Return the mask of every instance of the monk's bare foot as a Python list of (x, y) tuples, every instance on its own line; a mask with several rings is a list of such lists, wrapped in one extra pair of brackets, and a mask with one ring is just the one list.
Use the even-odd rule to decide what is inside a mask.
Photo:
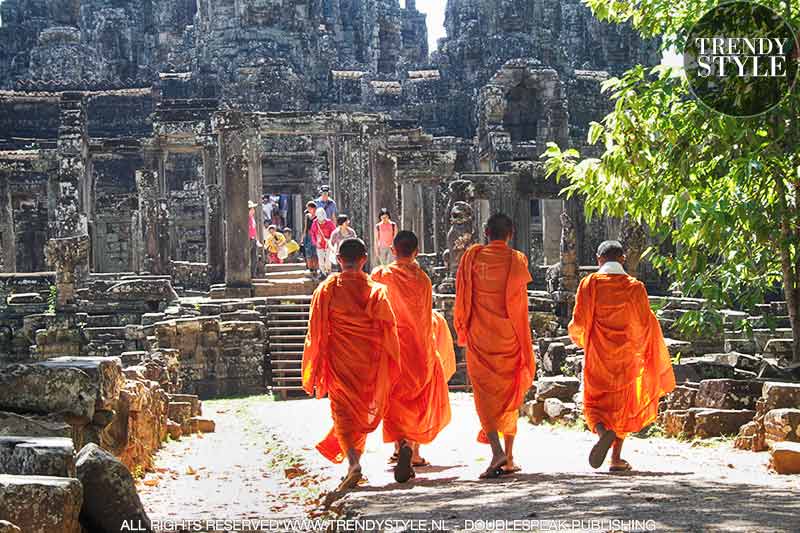
[(355, 464), (349, 468), (347, 473), (335, 490), (327, 494), (322, 504), (327, 508), (340, 498), (343, 497), (346, 492), (356, 487), (363, 478), (362, 470), (360, 464)]
[(602, 424), (598, 424), (596, 429), (599, 436), (598, 442), (594, 446), (591, 451), (589, 457), (589, 462), (592, 467), (596, 469), (600, 467), (605, 460), (609, 450), (617, 439), (616, 434), (611, 430), (606, 429)]
[(609, 470), (611, 472), (627, 472), (632, 470), (632, 466), (626, 460), (622, 459), (612, 459), (612, 461)]
[(494, 456), (490, 465), (479, 477), (481, 479), (487, 479), (496, 478), (503, 474), (503, 467), (508, 464), (508, 458), (504, 455)]

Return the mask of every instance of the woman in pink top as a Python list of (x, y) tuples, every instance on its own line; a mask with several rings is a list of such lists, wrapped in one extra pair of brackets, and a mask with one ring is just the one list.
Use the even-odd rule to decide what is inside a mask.
[(396, 223), (391, 220), (388, 209), (382, 208), (379, 214), (380, 221), (375, 225), (375, 236), (378, 255), (378, 258), (382, 266), (387, 265), (393, 261), (393, 255), (391, 249), (394, 239), (398, 231)]
[(317, 208), (316, 213), (316, 218), (312, 224), (310, 231), (311, 240), (316, 249), (319, 260), (319, 267), (322, 278), (331, 272), (330, 251), (330, 246), (329, 242), (331, 235), (336, 228), (334, 223), (327, 218), (327, 214), (324, 208)]

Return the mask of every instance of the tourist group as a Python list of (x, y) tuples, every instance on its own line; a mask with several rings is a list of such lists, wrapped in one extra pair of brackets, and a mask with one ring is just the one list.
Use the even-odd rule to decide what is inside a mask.
[[(308, 269), (320, 279), (325, 279), (332, 271), (342, 272), (338, 259), (340, 245), (346, 240), (358, 237), (347, 214), (338, 213), (336, 202), (330, 196), (328, 185), (320, 187), (319, 198), (306, 202), (301, 244), (295, 240), (293, 228), (286, 226), (290, 195), (264, 196), (262, 202), (263, 222), (266, 234), (262, 243), (257, 237), (256, 203), (249, 201), (249, 231), (252, 275), (256, 277), (260, 258), (264, 264), (298, 263), (304, 260)], [(388, 265), (393, 259), (392, 251), (393, 241), (398, 233), (398, 226), (391, 218), (389, 210), (382, 208), (375, 226), (375, 247), (381, 265)]]
[[(456, 369), (453, 339), (444, 317), (432, 309), (432, 282), (417, 262), (418, 237), (410, 231), (398, 231), (385, 212), (380, 223), (392, 231), (376, 232), (381, 263), (370, 275), (363, 271), (368, 259), (367, 245), (350, 233), (332, 246), (340, 272), (328, 276), (314, 292), (302, 364), (304, 389), (318, 398), (329, 397), (333, 427), (316, 449), (335, 464), (347, 461), (348, 467), (337, 492), (355, 487), (363, 478), (360, 460), (367, 436), (382, 423), (383, 441), (394, 444), (394, 478), (402, 484), (415, 476), (415, 467), (428, 466), (418, 447), (432, 442), (451, 419), (448, 384)], [(598, 437), (587, 458), (592, 467), (599, 468), (611, 452), (610, 471), (628, 471), (632, 466), (620, 456), (625, 436), (655, 421), (659, 399), (675, 387), (675, 377), (659, 323), (650, 308), (645, 285), (624, 271), (625, 256), (621, 243), (607, 240), (597, 250), (598, 271), (581, 280), (569, 329), (572, 340), (585, 350), (583, 401), (586, 422)], [(511, 218), (499, 213), (490, 217), (484, 230), (487, 244), (468, 247), (458, 264), (453, 322), (458, 345), (466, 348), (467, 371), (480, 424), (477, 440), (490, 446), (492, 459), (480, 479), (495, 478), (519, 471), (513, 452), (519, 409), (535, 377), (535, 359), (529, 318), (527, 285), (532, 281), (525, 255), (509, 247), (514, 229)], [(313, 216), (311, 243), (330, 242), (335, 229), (322, 227), (330, 217), (324, 202), (309, 202), (308, 216)], [(331, 255), (319, 254), (319, 268)]]

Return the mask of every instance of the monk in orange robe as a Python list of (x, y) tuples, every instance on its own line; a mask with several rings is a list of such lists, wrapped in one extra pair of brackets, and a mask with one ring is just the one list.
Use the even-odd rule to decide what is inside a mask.
[(617, 241), (606, 241), (601, 244), (596, 255), (600, 270), (583, 279), (578, 289), (572, 321), (569, 325), (569, 334), (575, 344), (585, 349), (584, 376), (584, 413), (587, 424), (599, 437), (588, 458), (592, 468), (599, 468), (604, 462), (609, 449), (613, 446), (610, 471), (631, 470), (630, 464), (621, 458), (622, 445), (626, 435), (640, 430), (656, 420), (659, 398), (675, 389), (675, 379), (671, 362), (658, 320), (650, 307), (647, 293), (643, 283), (625, 273), (623, 266), (625, 258), (622, 245)]
[(363, 453), (367, 434), (375, 430), (385, 415), (390, 392), (399, 375), (400, 349), (395, 316), (387, 297), (386, 288), (370, 280), (363, 270), (367, 260), (367, 246), (359, 239), (347, 239), (341, 243), (337, 257), (342, 272), (331, 276), (319, 285), (312, 298), (309, 326), (302, 361), (303, 387), (310, 394), (316, 393), (317, 398), (329, 397), (334, 427), (316, 448), (329, 460), (338, 464), (347, 458), (350, 468), (338, 490), (345, 490), (356, 485), (362, 478), (360, 458)]
[[(440, 322), (435, 327), (432, 306), (432, 285), (430, 279), (417, 262), (418, 239), (412, 231), (400, 231), (394, 238), (392, 250), (396, 260), (388, 265), (376, 268), (372, 274), (372, 280), (387, 286), (389, 300), (397, 318), (401, 360), (401, 375), (391, 392), (383, 426), (384, 441), (396, 443), (395, 481), (404, 482), (415, 476), (414, 467), (429, 465), (419, 454), (419, 444), (429, 444), (451, 420), (448, 381), (452, 374), (445, 375), (445, 365), (454, 372), (455, 356), (449, 329), (446, 336), (439, 328)], [(441, 354), (436, 344), (444, 345)], [(443, 365), (442, 357), (448, 359)]]
[[(527, 286), (532, 280), (528, 268), (527, 257), (508, 246), (513, 234), (513, 221), (505, 214), (494, 214), (486, 224), (487, 245), (474, 245), (465, 252), (458, 267), (454, 319), (459, 345), (466, 346), (467, 371), (472, 385), (476, 409), (481, 423), (480, 442), (491, 444), (492, 462), (480, 478), (490, 478), (520, 470), (513, 461), (513, 447), (519, 408), (535, 376), (535, 363), (528, 312)], [(501, 435), (505, 446), (500, 445)]]

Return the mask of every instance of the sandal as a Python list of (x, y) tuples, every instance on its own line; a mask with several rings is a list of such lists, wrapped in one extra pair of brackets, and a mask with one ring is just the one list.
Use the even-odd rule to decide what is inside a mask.
[(396, 452), (392, 454), (388, 461), (388, 464), (396, 464), (399, 458), (398, 452)]
[(432, 464), (425, 459), (420, 460), (422, 461), (412, 462), (412, 466), (416, 468), (421, 467), (428, 467)]
[(507, 475), (511, 475), (515, 473), (521, 472), (521, 467), (516, 466), (510, 469), (503, 468), (501, 467), (500, 469), (502, 473), (500, 474), (504, 476)]
[(502, 476), (503, 468), (501, 468), (507, 464), (507, 460), (505, 458), (495, 464), (491, 465), (487, 470), (480, 474), (479, 479), (494, 479)]
[(596, 469), (602, 466), (609, 450), (617, 438), (616, 434), (611, 430), (607, 430), (599, 439), (592, 449), (589, 456), (589, 462), (592, 467)]
[(400, 448), (398, 456), (398, 460), (394, 468), (394, 477), (396, 482), (401, 483), (405, 483), (414, 476), (414, 472), (411, 460), (413, 453), (411, 447), (404, 443), (403, 443)]
[(616, 464), (612, 464), (609, 469), (609, 472), (627, 472), (632, 470), (632, 466), (625, 460), (620, 460), (620, 462)]

